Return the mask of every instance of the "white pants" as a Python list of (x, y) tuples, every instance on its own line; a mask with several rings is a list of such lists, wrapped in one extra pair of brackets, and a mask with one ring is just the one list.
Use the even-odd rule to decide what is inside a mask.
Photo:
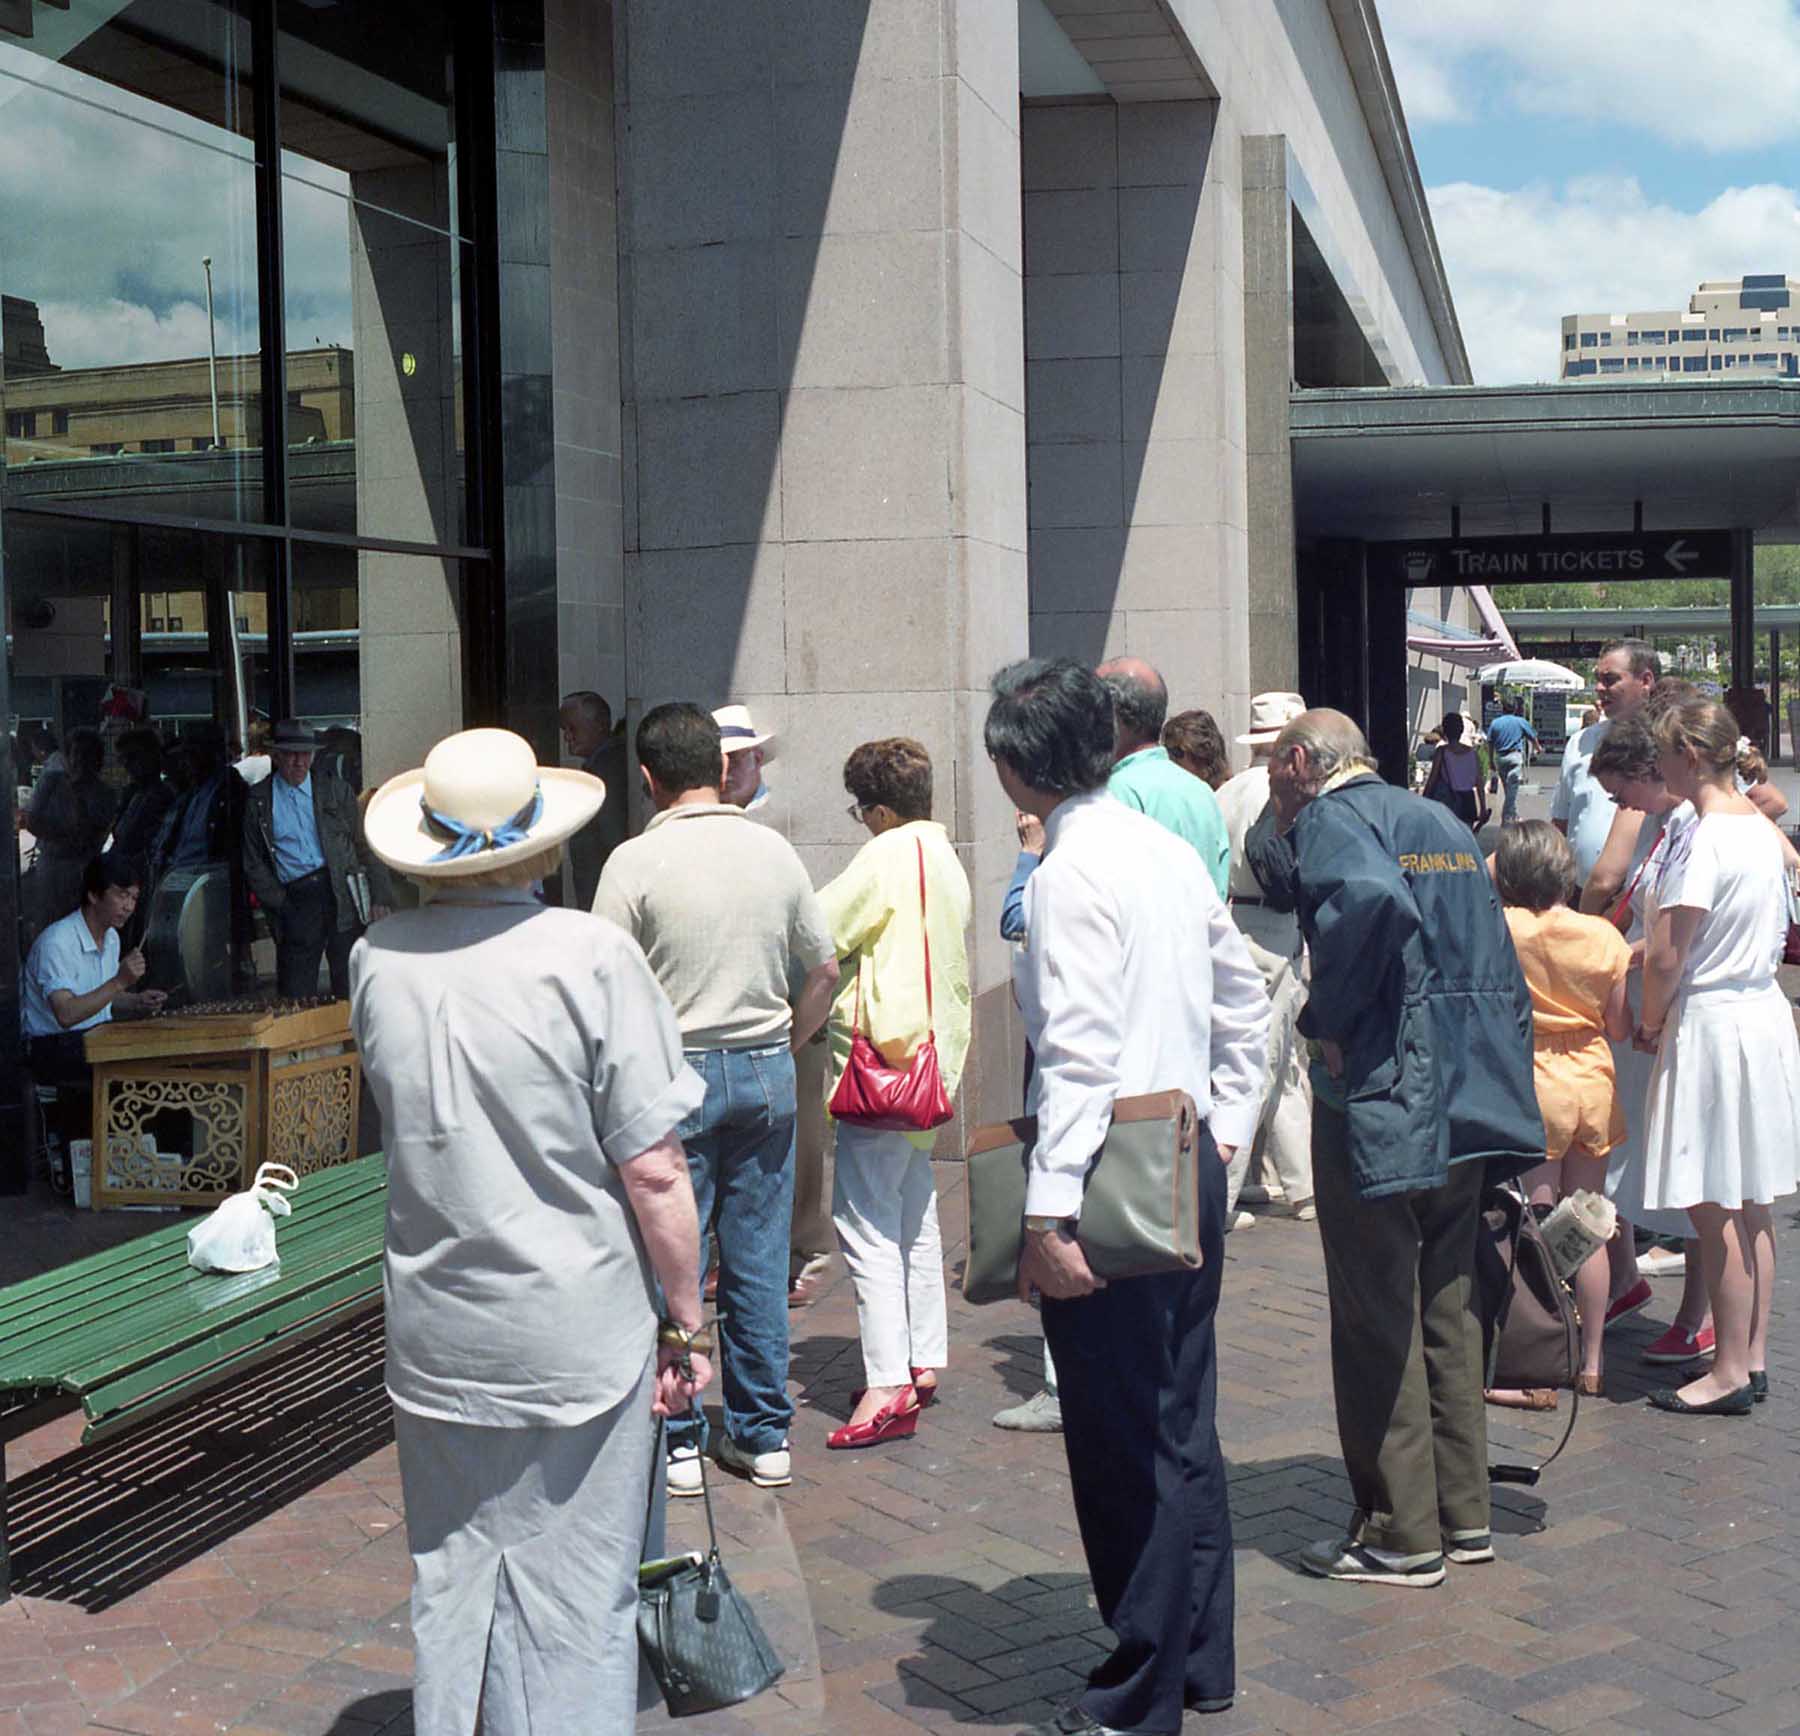
[(904, 1133), (872, 1131), (840, 1122), (837, 1126), (832, 1219), (856, 1292), (866, 1383), (872, 1387), (904, 1386), (911, 1381), (911, 1368), (943, 1368), (947, 1362), (946, 1298), (937, 1202), (929, 1153), (913, 1146)]
[(1254, 1169), (1273, 1170), (1290, 1206), (1313, 1198), (1311, 1143), (1311, 1091), (1303, 1045), (1296, 1024), (1307, 999), (1301, 958), (1277, 953), (1262, 945), (1241, 919), (1253, 959), (1263, 974), (1272, 1007), (1268, 1043), (1267, 1093), (1254, 1142), (1236, 1152), (1228, 1171), (1227, 1223), (1234, 1213), (1241, 1188)]
[(635, 1728), (638, 1705), (637, 1570), (644, 1546), (655, 1433), (649, 1409), (654, 1359), (629, 1396), (602, 1416), (573, 1427), (507, 1428), (474, 1426), (393, 1412), (408, 1537), (414, 1568), (412, 1619), (416, 1648), (414, 1723), (418, 1736), (473, 1736), (479, 1708), (484, 1736), (624, 1736)]

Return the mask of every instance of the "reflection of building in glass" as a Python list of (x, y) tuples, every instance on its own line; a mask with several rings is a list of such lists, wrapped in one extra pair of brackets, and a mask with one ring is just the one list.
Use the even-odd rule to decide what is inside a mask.
[(1800, 376), (1800, 310), (1793, 305), (1792, 286), (1785, 274), (1775, 273), (1701, 284), (1684, 310), (1614, 314), (1577, 314), (1562, 317), (1562, 379), (1579, 379), (1650, 374), (1667, 377), (1730, 372), (1734, 375)]

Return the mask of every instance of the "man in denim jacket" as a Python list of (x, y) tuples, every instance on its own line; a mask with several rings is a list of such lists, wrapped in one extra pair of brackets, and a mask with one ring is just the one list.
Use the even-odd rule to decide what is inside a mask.
[(1327, 1267), (1336, 1404), (1342, 1448), (1357, 1510), (1347, 1537), (1308, 1546), (1300, 1565), (1325, 1578), (1413, 1586), (1441, 1584), (1445, 1563), (1492, 1560), (1482, 1388), (1483, 1334), (1475, 1308), (1475, 1251), (1484, 1178), (1541, 1162), (1544, 1140), (1534, 1092), (1530, 998), (1475, 837), (1449, 811), (1381, 780), (1359, 727), (1341, 712), (1313, 710), (1286, 726), (1275, 746), (1270, 778), (1293, 894), (1312, 959), (1311, 995), (1299, 1029), (1315, 1046), (1313, 1147), (1318, 1218)]

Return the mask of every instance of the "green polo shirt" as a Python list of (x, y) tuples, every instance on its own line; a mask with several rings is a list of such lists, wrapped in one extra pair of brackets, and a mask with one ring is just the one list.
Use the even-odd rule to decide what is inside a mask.
[(1115, 765), (1108, 782), (1109, 792), (1189, 843), (1201, 856), (1222, 898), (1227, 895), (1230, 849), (1226, 824), (1216, 797), (1207, 784), (1175, 763), (1162, 746), (1152, 746), (1128, 755)]

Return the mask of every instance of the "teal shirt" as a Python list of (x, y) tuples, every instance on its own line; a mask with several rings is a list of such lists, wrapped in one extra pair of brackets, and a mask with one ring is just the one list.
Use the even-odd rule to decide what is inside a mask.
[(1230, 848), (1226, 824), (1215, 795), (1202, 780), (1178, 766), (1161, 746), (1152, 746), (1129, 755), (1116, 764), (1107, 783), (1111, 794), (1154, 820), (1192, 845), (1202, 858), (1222, 898), (1227, 896)]

